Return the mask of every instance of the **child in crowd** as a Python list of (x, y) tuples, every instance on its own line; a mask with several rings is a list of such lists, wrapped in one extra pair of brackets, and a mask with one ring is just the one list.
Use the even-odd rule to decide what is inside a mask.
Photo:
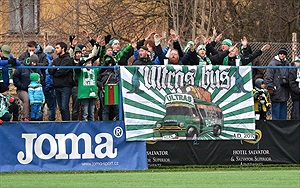
[(31, 81), (28, 87), (28, 94), (30, 103), (31, 111), (31, 116), (30, 114), (31, 121), (42, 121), (42, 113), (41, 108), (45, 101), (45, 97), (43, 91), (42, 86), (40, 83), (40, 75), (37, 73), (31, 73), (30, 75), (30, 79)]
[(259, 78), (255, 80), (255, 86), (253, 90), (254, 98), (254, 106), (255, 112), (257, 119), (262, 120), (266, 120), (266, 116), (268, 112), (270, 112), (271, 103), (270, 102), (270, 96), (267, 89), (265, 89), (264, 79)]
[(10, 121), (13, 116), (13, 121), (18, 121), (19, 111), (19, 107), (17, 103), (16, 104), (15, 99), (8, 94), (8, 88), (4, 83), (2, 86), (1, 84), (0, 95), (0, 123), (1, 125), (3, 121)]
[[(94, 112), (96, 103), (97, 95), (97, 79), (99, 71), (99, 69), (97, 68), (83, 68), (79, 69), (75, 69), (75, 72), (77, 76), (78, 80), (78, 100), (79, 100), (82, 107), (82, 120), (85, 121), (94, 121)], [(92, 66), (92, 58), (90, 58), (86, 60), (81, 60), (78, 64), (78, 66)]]

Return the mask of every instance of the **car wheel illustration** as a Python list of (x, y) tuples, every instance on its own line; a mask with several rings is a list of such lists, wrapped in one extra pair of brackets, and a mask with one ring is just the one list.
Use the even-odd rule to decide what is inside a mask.
[(188, 138), (192, 138), (196, 135), (197, 138), (198, 133), (196, 128), (191, 126), (191, 127), (188, 128), (186, 136)]
[(219, 136), (221, 133), (221, 126), (219, 125), (215, 125), (213, 129), (213, 132), (214, 136)]

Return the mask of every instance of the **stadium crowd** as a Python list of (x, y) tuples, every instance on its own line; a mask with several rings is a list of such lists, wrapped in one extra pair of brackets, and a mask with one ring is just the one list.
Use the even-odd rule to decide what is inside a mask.
[[(110, 35), (103, 36), (99, 35), (94, 40), (86, 30), (82, 32), (83, 37), (87, 38), (93, 48), (89, 51), (86, 46), (78, 42), (78, 37), (70, 35), (69, 40), (69, 46), (64, 42), (59, 42), (54, 46), (46, 46), (43, 50), (42, 46), (33, 41), (27, 42), (27, 48), (17, 59), (11, 55), (11, 47), (5, 44), (1, 46), (0, 73), (0, 122), (5, 121), (40, 121), (44, 120), (57, 121), (56, 109), (59, 109), (62, 121), (95, 121), (95, 112), (97, 112), (97, 120), (110, 121), (118, 119), (119, 109), (118, 104), (107, 104), (105, 97), (109, 95), (105, 87), (118, 85), (119, 79), (119, 73), (117, 69), (111, 68), (95, 69), (90, 66), (159, 65), (198, 65), (261, 66), (259, 56), (270, 48), (269, 44), (264, 45), (260, 50), (252, 51), (246, 37), (241, 38), (241, 43), (234, 44), (230, 39), (221, 40), (222, 34), (218, 35), (214, 27), (212, 37), (201, 36), (189, 41), (183, 48), (179, 41), (179, 37), (174, 30), (170, 29), (170, 37), (167, 41), (167, 45), (162, 46), (163, 37), (152, 31), (145, 39), (138, 41), (134, 39), (122, 48), (118, 40)], [(299, 101), (300, 97), (300, 68), (286, 68), (282, 67), (277, 69), (266, 69), (266, 73), (261, 69), (256, 68), (252, 70), (254, 106), (257, 119), (265, 120), (268, 114), (272, 113), (272, 120), (287, 119), (287, 102), (290, 96), (293, 103), (291, 119), (300, 119)], [(270, 61), (269, 66), (300, 66), (300, 55), (291, 64), (286, 58), (289, 51), (285, 48), (280, 48), (277, 55)], [(14, 97), (9, 94), (8, 88), (13, 83), (17, 90), (17, 98), (22, 101), (22, 111), (21, 113)], [(44, 108), (46, 104), (49, 110), (48, 117), (44, 117)], [(61, 68), (59, 66), (80, 66), (75, 69)], [(221, 41), (221, 49), (217, 50), (216, 45)], [(17, 68), (21, 65), (30, 67)], [(58, 58), (53, 58), (55, 53)], [(70, 110), (70, 100), (72, 105)]]

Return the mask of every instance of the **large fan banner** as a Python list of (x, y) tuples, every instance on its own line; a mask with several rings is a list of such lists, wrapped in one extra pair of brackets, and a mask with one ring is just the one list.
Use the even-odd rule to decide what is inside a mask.
[(238, 67), (232, 66), (183, 66), (179, 65), (153, 66), (123, 66), (120, 68), (121, 76), (124, 117), (126, 132), (126, 140), (130, 141), (151, 140), (155, 141), (160, 140), (226, 140), (255, 139), (255, 118), (251, 66), (245, 66)]

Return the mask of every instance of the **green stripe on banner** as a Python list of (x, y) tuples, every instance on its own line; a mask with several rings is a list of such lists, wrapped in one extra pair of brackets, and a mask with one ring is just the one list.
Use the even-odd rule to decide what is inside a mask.
[(130, 112), (126, 112), (125, 114), (127, 118), (139, 119), (143, 120), (156, 121), (161, 120), (161, 118), (153, 117), (154, 116), (149, 116), (145, 115), (141, 116), (141, 114), (132, 113)]
[(244, 118), (246, 119), (232, 120), (224, 120), (224, 124), (241, 124), (250, 123), (254, 123), (255, 121), (255, 119), (251, 118)]
[(224, 114), (224, 118), (235, 116), (248, 112), (254, 112), (254, 110), (253, 106), (251, 106), (247, 107), (241, 108), (226, 114)]
[(224, 130), (229, 131), (241, 133), (252, 133), (252, 130), (247, 129), (243, 128), (245, 129), (241, 128), (227, 127), (225, 128), (224, 129)]
[(241, 102), (242, 102), (250, 98), (251, 96), (252, 98), (252, 94), (249, 92), (250, 93), (246, 93), (242, 96), (236, 99), (230, 103), (229, 103), (226, 105), (222, 107), (222, 109), (223, 111), (229, 109), (238, 104)]
[(156, 113), (156, 114), (163, 115), (164, 117), (165, 113), (165, 112), (152, 107), (150, 107), (141, 103), (139, 103), (130, 99), (124, 98), (124, 102), (125, 104), (129, 104), (130, 106), (138, 108), (144, 110)]
[(136, 124), (134, 125), (128, 125), (126, 126), (126, 130), (132, 130), (130, 131), (135, 130), (140, 130), (140, 128), (142, 125), (144, 129), (152, 129), (156, 127), (156, 126), (152, 124), (150, 125), (146, 124), (140, 125), (141, 124)]

